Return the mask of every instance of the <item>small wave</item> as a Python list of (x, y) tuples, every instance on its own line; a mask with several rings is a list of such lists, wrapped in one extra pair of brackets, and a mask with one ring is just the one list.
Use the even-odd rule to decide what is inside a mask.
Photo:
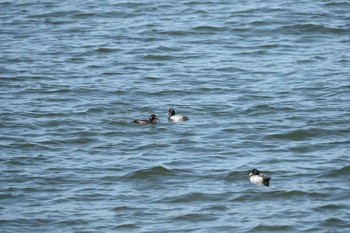
[(298, 198), (313, 197), (311, 198), (320, 197), (327, 197), (327, 195), (323, 193), (317, 192), (311, 192), (296, 190), (291, 190), (289, 191), (273, 191), (270, 196), (272, 199), (281, 198)]
[(180, 30), (173, 30), (175, 29), (172, 30), (160, 31), (159, 34), (164, 35), (173, 36), (177, 36), (182, 37), (188, 35), (189, 33), (188, 31)]
[[(7, 193), (1, 193), (0, 196), (0, 200), (10, 199), (14, 199), (14, 198), (18, 197), (18, 195)], [(4, 208), (0, 206), (0, 209), (2, 209)]]
[(217, 218), (210, 214), (196, 213), (188, 213), (186, 214), (180, 215), (175, 217), (175, 220), (178, 221), (209, 221), (213, 221), (217, 220)]
[(71, 138), (56, 140), (49, 140), (37, 142), (41, 145), (50, 146), (57, 146), (67, 144), (75, 145), (88, 144), (96, 142), (98, 142), (98, 139), (93, 138), (89, 137), (91, 138), (84, 137), (86, 138), (78, 137), (75, 137)]
[(125, 179), (137, 180), (152, 179), (157, 179), (166, 176), (172, 176), (176, 174), (173, 170), (165, 168), (166, 167), (160, 166), (157, 166), (153, 167), (145, 169), (141, 169), (134, 172), (132, 172), (123, 177)]
[(107, 105), (101, 104), (97, 105), (96, 105), (87, 109), (85, 113), (99, 113), (107, 111), (109, 109), (105, 106)]
[(46, 13), (41, 13), (29, 15), (28, 18), (68, 18), (72, 16), (77, 16), (75, 15), (84, 14), (81, 11), (73, 10), (69, 11), (58, 11)]
[(48, 159), (41, 154), (40, 154), (36, 156), (23, 156), (13, 157), (4, 162), (5, 164), (16, 165), (21, 165), (30, 164), (41, 163), (48, 162)]
[(6, 6), (11, 5), (11, 2), (13, 1), (3, 1), (5, 2), (0, 2), (0, 6)]
[(91, 13), (79, 12), (80, 13), (76, 13), (74, 16), (74, 18), (83, 19), (84, 19), (96, 16), (96, 15), (95, 13)]
[(266, 137), (274, 139), (293, 140), (296, 141), (308, 139), (307, 138), (315, 137), (319, 135), (319, 132), (316, 130), (292, 130), (294, 131), (289, 131), (285, 133), (275, 134), (273, 134)]
[(116, 51), (116, 49), (101, 47), (103, 48), (99, 48), (95, 50), (95, 52), (100, 53), (112, 53)]
[[(53, 224), (54, 220), (51, 218), (35, 218), (37, 217), (31, 218), (25, 218), (17, 217), (19, 218), (14, 218), (9, 220), (5, 219), (4, 220), (0, 220), (0, 225), (5, 224), (3, 225), (9, 224), (7, 223), (13, 224), (13, 222), (17, 222), (15, 223), (20, 226), (26, 225), (24, 226), (34, 226), (32, 225), (42, 226), (45, 224), (49, 224), (45, 226), (47, 226), (51, 224)], [(15, 231), (7, 231), (9, 232), (24, 232), (22, 228), (22, 231), (21, 230)], [(35, 231), (27, 230), (25, 231), (28, 232), (33, 232)], [(47, 227), (45, 231), (48, 231)], [(7, 232), (5, 231), (0, 231), (3, 232)], [(19, 228), (15, 228), (13, 229), (17, 229)], [(35, 232), (39, 232), (41, 231), (37, 231)]]
[(193, 30), (198, 31), (213, 32), (217, 31), (221, 31), (225, 28), (217, 26), (202, 25), (204, 26), (197, 26), (193, 28)]
[(283, 232), (297, 230), (294, 227), (286, 225), (282, 225), (272, 224), (274, 225), (259, 224), (259, 225), (255, 227), (250, 230), (252, 232)]
[(308, 34), (321, 33), (322, 35), (327, 33), (334, 34), (348, 34), (349, 30), (346, 28), (339, 28), (329, 27), (324, 25), (312, 24), (296, 24), (292, 25), (284, 26), (279, 27), (274, 31), (287, 34), (304, 34), (302, 35)]
[(208, 194), (200, 192), (193, 192), (185, 194), (169, 197), (163, 198), (162, 201), (168, 203), (179, 203), (194, 202), (198, 202), (217, 201), (222, 200), (222, 194)]
[(51, 140), (50, 141), (46, 141), (30, 142), (23, 142), (10, 144), (10, 147), (15, 147), (23, 149), (30, 149), (39, 151), (40, 150), (52, 150), (54, 145), (58, 145), (59, 144)]
[(121, 231), (130, 232), (131, 230), (135, 230), (141, 228), (135, 224), (131, 223), (124, 223), (126, 224), (121, 224), (114, 227), (113, 229), (119, 231), (117, 232)]
[(236, 172), (232, 172), (228, 174), (225, 178), (225, 183), (232, 183), (244, 180), (247, 181), (248, 181), (248, 177), (249, 171), (238, 171), (240, 172), (234, 171)]
[[(266, 200), (289, 199), (291, 200), (296, 199), (312, 198), (319, 197), (326, 197), (327, 195), (322, 193), (316, 192), (311, 192), (296, 190), (293, 190), (289, 191), (274, 191), (268, 192), (268, 195), (264, 195), (264, 199)], [(261, 195), (260, 191), (256, 193), (253, 191), (248, 194), (240, 195), (232, 199), (231, 201), (238, 202), (246, 202), (255, 201), (257, 197), (257, 195)], [(265, 187), (267, 186), (263, 186), (261, 187)]]
[(183, 50), (178, 47), (174, 47), (166, 46), (161, 45), (163, 46), (159, 46), (155, 49), (158, 51), (173, 52), (181, 51)]
[(162, 61), (171, 60), (173, 57), (169, 55), (145, 55), (147, 56), (143, 56), (143, 58), (149, 60)]
[(328, 177), (333, 177), (344, 176), (348, 176), (350, 173), (350, 166), (346, 166), (344, 167), (343, 167), (339, 169), (333, 170), (327, 174), (323, 176)]
[(332, 8), (339, 7), (342, 9), (348, 9), (350, 7), (350, 3), (345, 1), (335, 1), (333, 2), (334, 1), (326, 3), (325, 2), (324, 6)]
[(340, 228), (344, 228), (342, 229), (348, 228), (349, 230), (350, 225), (348, 221), (340, 218), (334, 217), (330, 217), (332, 218), (328, 218), (320, 223), (320, 227), (325, 228), (323, 227), (331, 228), (335, 227)]
[(331, 204), (325, 204), (327, 205), (323, 205), (315, 208), (314, 207), (315, 211), (319, 212), (328, 211), (326, 210), (331, 211), (335, 211), (341, 209), (347, 209), (347, 207), (343, 205)]

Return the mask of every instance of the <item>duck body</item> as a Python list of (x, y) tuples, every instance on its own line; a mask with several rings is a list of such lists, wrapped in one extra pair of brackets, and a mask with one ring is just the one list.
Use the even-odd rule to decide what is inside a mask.
[(175, 110), (172, 108), (171, 107), (168, 111), (167, 116), (168, 116), (168, 120), (171, 121), (185, 121), (189, 120), (189, 118), (185, 116), (181, 115), (177, 115), (175, 114)]
[(155, 114), (151, 114), (149, 117), (149, 120), (135, 120), (132, 122), (140, 124), (145, 124), (156, 123), (156, 122), (158, 119), (156, 115)]
[(252, 170), (250, 174), (250, 182), (254, 184), (268, 184), (271, 178), (264, 174), (260, 174), (260, 172), (256, 169), (255, 168), (253, 169)]

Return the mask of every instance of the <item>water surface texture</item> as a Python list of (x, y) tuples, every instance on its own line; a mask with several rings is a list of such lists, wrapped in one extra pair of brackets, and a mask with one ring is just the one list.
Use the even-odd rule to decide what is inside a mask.
[[(275, 232), (350, 232), (350, 227), (350, 18), (350, 2), (339, 0), (302, 1), (282, 0), (210, 0), (88, 1), (21, 0), (0, 2), (0, 231), (4, 233), (39, 232)], [(253, 167), (272, 176), (270, 186), (250, 185), (248, 175)], [(170, 107), (191, 119), (186, 122), (169, 123), (165, 114)], [(157, 113), (160, 123), (142, 126), (131, 122), (135, 119), (146, 119), (151, 113)]]

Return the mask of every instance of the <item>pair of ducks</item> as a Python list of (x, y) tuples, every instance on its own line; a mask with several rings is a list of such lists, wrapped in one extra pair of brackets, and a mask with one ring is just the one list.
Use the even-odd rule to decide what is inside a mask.
[[(189, 120), (189, 118), (185, 116), (181, 115), (177, 115), (175, 114), (175, 110), (172, 108), (170, 108), (167, 114), (168, 120), (173, 121), (185, 121)], [(157, 120), (159, 120), (155, 114), (152, 114), (149, 116), (149, 120), (134, 120), (134, 123), (143, 124), (156, 123)]]

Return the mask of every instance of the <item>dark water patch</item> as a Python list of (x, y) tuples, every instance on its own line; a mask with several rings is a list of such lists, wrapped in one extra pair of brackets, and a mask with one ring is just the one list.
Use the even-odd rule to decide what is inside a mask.
[(295, 146), (289, 147), (289, 150), (299, 154), (305, 154), (313, 152), (318, 151), (320, 148), (314, 145), (299, 145)]
[(145, 7), (149, 6), (149, 3), (147, 3), (140, 1), (128, 2), (129, 1), (125, 2), (122, 2), (116, 3), (113, 5), (123, 8), (128, 8), (133, 9), (131, 10), (137, 9), (141, 7)]
[(219, 67), (213, 68), (217, 71), (221, 73), (224, 72), (231, 73), (229, 74), (236, 73), (247, 72), (248, 70), (243, 69), (236, 67), (229, 66), (227, 67)]
[[(110, 200), (114, 197), (112, 195), (104, 194), (106, 193), (101, 193), (101, 190), (92, 189), (94, 190), (89, 189), (87, 190), (78, 190), (78, 193), (73, 196), (69, 197), (66, 197), (65, 200), (61, 200), (60, 202), (65, 202), (69, 201), (80, 202), (93, 201), (93, 202)], [(85, 193), (83, 194), (78, 194), (80, 193)], [(84, 192), (87, 191), (89, 192)]]
[(120, 176), (114, 175), (107, 175), (105, 176), (102, 177), (98, 179), (100, 180), (103, 181), (111, 182), (112, 183), (120, 180), (121, 178)]
[(10, 165), (25, 165), (30, 164), (30, 165), (34, 163), (48, 162), (49, 160), (46, 156), (39, 154), (41, 155), (33, 156), (18, 156), (9, 158), (3, 163)]
[(350, 224), (346, 218), (345, 216), (344, 219), (335, 217), (331, 217), (333, 218), (328, 218), (323, 221), (319, 225), (320, 227), (331, 228), (348, 229), (350, 228)]
[(309, 192), (297, 190), (292, 190), (290, 191), (274, 191), (269, 194), (271, 194), (270, 197), (273, 198), (313, 198), (323, 198), (328, 197), (328, 195), (322, 192)]
[(113, 230), (117, 230), (119, 232), (128, 232), (132, 230), (136, 230), (140, 228), (137, 224), (133, 223), (124, 223), (126, 224), (121, 224), (114, 227)]
[(239, 171), (235, 172), (231, 172), (224, 178), (225, 182), (225, 183), (230, 184), (244, 181), (248, 181), (248, 179), (249, 171)]
[(340, 28), (328, 27), (323, 25), (313, 24), (296, 24), (294, 25), (282, 26), (276, 29), (275, 28), (275, 32), (279, 33), (297, 35), (315, 35), (315, 33), (317, 33), (322, 36), (328, 34), (333, 35), (345, 35), (349, 33), (349, 29), (347, 28)]
[[(166, 149), (168, 146), (162, 143), (152, 143), (152, 145), (146, 144), (141, 144), (134, 141), (133, 143), (127, 142), (126, 143), (129, 144), (129, 147), (125, 148), (125, 151), (133, 151), (138, 152), (142, 155), (147, 156), (152, 155), (148, 152), (151, 151), (153, 149), (157, 148), (159, 150)], [(143, 125), (136, 124), (133, 122), (128, 123), (133, 126), (136, 127), (150, 128), (159, 127), (154, 125), (149, 124)], [(121, 143), (119, 144), (121, 147), (124, 143)]]
[(221, 194), (209, 194), (198, 192), (193, 192), (191, 193), (183, 194), (171, 197), (167, 197), (162, 199), (161, 201), (163, 202), (170, 203), (183, 203), (202, 202), (207, 202), (218, 201), (222, 200)]
[(320, 206), (319, 206), (315, 208), (315, 211), (327, 211), (334, 212), (338, 210), (349, 208), (349, 206), (345, 204), (328, 204)]
[[(44, 232), (51, 229), (54, 229), (52, 224), (56, 223), (55, 222), (54, 218), (48, 217), (47, 218), (43, 217), (35, 217), (31, 218), (20, 217), (16, 218), (13, 218), (0, 220), (0, 224), (2, 225), (2, 232)], [(42, 226), (46, 224), (46, 227)]]
[[(41, 186), (33, 188), (29, 187), (25, 188), (21, 188), (21, 192), (28, 194), (35, 193), (57, 193), (65, 190), (64, 188), (52, 187), (39, 187)], [(34, 203), (33, 205), (35, 205)]]
[[(256, 115), (260, 115), (264, 113), (271, 113), (275, 111), (275, 109), (272, 105), (266, 104), (258, 104), (256, 105), (250, 106), (250, 107), (246, 109), (243, 113), (246, 114), (253, 116)], [(267, 99), (271, 98), (269, 97), (265, 96), (257, 96), (253, 97), (252, 95), (252, 98)]]
[(78, 12), (80, 13), (75, 13), (72, 18), (83, 19), (87, 19), (92, 18), (97, 16), (98, 14), (94, 12), (88, 13), (90, 12)]
[(102, 104), (100, 105), (96, 105), (87, 109), (86, 113), (88, 114), (93, 113), (100, 113), (105, 112), (111, 109), (110, 107), (105, 105), (106, 104)]
[(350, 166), (345, 166), (339, 169), (334, 169), (326, 174), (322, 175), (325, 177), (327, 177), (334, 178), (340, 176), (340, 177), (344, 177), (344, 176), (346, 177), (350, 175)]
[(205, 25), (201, 25), (203, 26), (197, 26), (191, 29), (198, 32), (204, 32), (208, 33), (213, 32), (218, 32), (223, 31), (227, 28), (224, 27), (214, 26)]
[(120, 51), (120, 49), (112, 48), (110, 48), (102, 47), (97, 49), (93, 52), (95, 52), (103, 54), (114, 53), (118, 51)]
[(284, 23), (280, 21), (275, 19), (274, 20), (268, 19), (262, 19), (260, 20), (255, 20), (249, 23), (250, 26), (255, 27), (260, 27), (267, 28), (271, 27), (271, 29), (277, 27), (275, 26), (281, 25)]
[(174, 57), (175, 56), (167, 55), (160, 55), (148, 54), (150, 55), (143, 56), (143, 59), (149, 60), (160, 61), (168, 61), (173, 59)]
[(187, 37), (189, 32), (190, 31), (185, 30), (175, 29), (166, 29), (168, 30), (159, 31), (158, 33), (161, 35), (173, 36), (178, 37)]
[(176, 177), (179, 173), (186, 172), (182, 170), (173, 169), (169, 169), (165, 167), (161, 166), (156, 166), (149, 168), (145, 169), (141, 169), (130, 173), (124, 176), (123, 179), (134, 180), (151, 180), (155, 181), (157, 180), (161, 180), (165, 178), (172, 178)]
[(162, 81), (163, 79), (164, 78), (153, 76), (147, 76), (146, 75), (145, 80), (150, 81)]
[(213, 216), (209, 214), (197, 213), (190, 213), (181, 215), (175, 217), (174, 220), (179, 221), (193, 222), (204, 221), (213, 221), (217, 220), (217, 217)]
[[(145, 95), (152, 96), (156, 95), (157, 96), (168, 96), (179, 97), (183, 96), (184, 91), (183, 90), (183, 89), (171, 89), (167, 90), (159, 90), (152, 92), (145, 93)], [(196, 94), (196, 92), (189, 90), (190, 91), (186, 92), (186, 96), (191, 96)]]
[(178, 47), (173, 47), (161, 45), (162, 46), (158, 46), (156, 49), (156, 51), (171, 52), (177, 52), (184, 51), (182, 48)]
[(110, 210), (118, 214), (123, 213), (132, 215), (134, 213), (140, 213), (148, 211), (146, 209), (146, 208), (140, 206), (130, 205), (119, 205), (121, 206), (114, 207)]
[(256, 232), (280, 232), (291, 231), (295, 231), (296, 229), (292, 226), (288, 225), (272, 224), (259, 224), (259, 225), (251, 229), (251, 231)]
[[(328, 197), (328, 195), (323, 193), (317, 192), (309, 192), (296, 190), (288, 191), (269, 191), (270, 187), (264, 186), (258, 186), (254, 185), (258, 189), (254, 191), (249, 193), (243, 194), (241, 194), (233, 198), (231, 201), (238, 202), (246, 202), (259, 200), (260, 201), (265, 201), (282, 199), (297, 200), (303, 200), (306, 198), (311, 199), (320, 198), (324, 198)], [(257, 191), (258, 190), (264, 191), (263, 194), (262, 193)], [(272, 181), (269, 183), (273, 183)], [(253, 186), (253, 184), (249, 185)]]
[[(4, 193), (3, 189), (2, 192), (0, 195), (0, 201), (4, 201), (6, 199), (13, 199), (17, 197), (17, 195), (15, 194), (8, 193)], [(0, 209), (5, 209), (5, 207), (0, 206)]]
[(310, 129), (306, 130), (295, 130), (289, 131), (285, 133), (278, 134), (274, 134), (267, 136), (267, 138), (276, 139), (287, 140), (300, 141), (311, 138), (318, 137), (321, 131), (322, 130), (314, 129)]
[(329, 1), (331, 2), (327, 2), (323, 4), (323, 6), (331, 8), (337, 8), (339, 7), (341, 9), (345, 9), (343, 10), (350, 8), (350, 3), (346, 1)]
[[(130, 125), (130, 124), (135, 125), (134, 120), (135, 119), (130, 119), (130, 117), (113, 117), (115, 118), (107, 119), (102, 120), (103, 123), (110, 126), (117, 126), (126, 127)], [(119, 132), (109, 131), (103, 134), (107, 136), (118, 135), (126, 135), (122, 132)]]
[(43, 12), (38, 13), (34, 13), (26, 17), (31, 18), (69, 18), (75, 15), (83, 14), (81, 13), (83, 12), (76, 10), (72, 10), (70, 11), (54, 11), (42, 13)]
[(230, 208), (224, 205), (213, 205), (206, 207), (202, 208), (202, 211), (207, 212), (219, 212), (226, 211), (230, 210)]
[[(98, 143), (99, 141), (99, 139), (97, 139), (89, 137), (73, 137), (75, 138), (60, 139), (56, 140), (52, 140), (53, 143), (57, 143), (63, 145), (90, 145), (94, 143)], [(47, 140), (46, 143), (50, 144), (49, 140), (48, 142)]]
[(10, 1), (2, 1), (4, 2), (0, 2), (0, 5), (7, 6), (12, 5), (12, 2)]
[(66, 25), (74, 22), (71, 20), (66, 20), (68, 19), (63, 20), (62, 18), (45, 18), (44, 20), (45, 24), (46, 24), (54, 26), (61, 26)]
[[(117, 77), (123, 75), (123, 72), (110, 70), (111, 71), (106, 71), (100, 74), (104, 77)], [(119, 90), (121, 92), (123, 93), (125, 91), (123, 90)], [(118, 91), (118, 90), (116, 90), (117, 93)], [(112, 93), (111, 91), (110, 93)]]
[(51, 175), (53, 176), (45, 177), (46, 176), (39, 177), (41, 176), (36, 177), (32, 177), (33, 181), (34, 179), (36, 183), (40, 185), (63, 185), (61, 184), (70, 185), (77, 184), (77, 179), (74, 177), (73, 177), (66, 175)]
[(292, 231), (296, 231), (297, 229), (295, 227), (291, 226), (292, 224), (291, 222), (291, 225), (278, 224), (260, 224), (257, 226), (251, 229), (251, 231), (258, 232), (279, 232)]

